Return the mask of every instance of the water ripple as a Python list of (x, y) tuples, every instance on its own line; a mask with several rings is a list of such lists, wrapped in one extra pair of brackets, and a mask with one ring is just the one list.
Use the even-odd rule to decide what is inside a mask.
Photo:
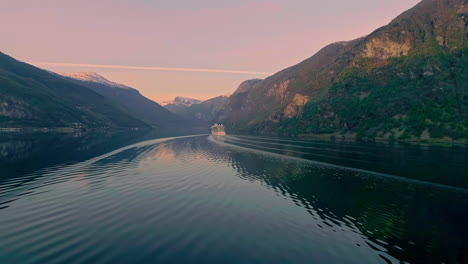
[[(376, 177), (375, 173), (343, 166), (309, 161), (295, 157), (304, 149), (321, 150), (328, 153), (339, 152), (329, 144), (310, 144), (301, 141), (246, 137), (228, 137), (220, 141), (207, 136), (198, 136), (153, 140), (132, 145), (79, 163), (50, 167), (27, 175), (22, 179), (10, 179), (0, 184), (0, 263), (151, 263), (160, 262), (183, 263), (217, 262), (230, 263), (308, 263), (389, 263), (431, 261), (454, 263), (466, 260), (465, 250), (468, 232), (464, 223), (467, 217), (467, 193), (453, 188), (440, 188), (436, 185), (393, 177)], [(349, 150), (351, 154), (368, 155), (365, 148)], [(445, 242), (452, 244), (450, 248), (444, 247)], [(272, 151), (277, 153), (262, 152), (258, 149)], [(417, 241), (414, 245), (407, 241)]]

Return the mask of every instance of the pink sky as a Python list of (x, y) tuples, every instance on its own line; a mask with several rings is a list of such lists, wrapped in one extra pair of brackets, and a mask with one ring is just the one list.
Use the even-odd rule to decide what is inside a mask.
[(325, 45), (336, 41), (349, 40), (365, 35), (386, 24), (399, 14), (417, 4), (418, 0), (356, 0), (352, 1), (276, 0), (265, 1), (247, 0), (226, 1), (220, 0), (91, 0), (72, 1), (64, 0), (16, 0), (3, 2), (0, 12), (0, 33), (2, 37), (1, 51), (23, 61), (80, 64), (115, 65), (142, 67), (152, 67), (226, 70), (243, 71), (243, 73), (224, 72), (184, 71), (163, 71), (155, 69), (101, 68), (82, 66), (67, 67), (63, 66), (37, 65), (43, 68), (59, 72), (94, 71), (111, 80), (134, 87), (150, 98), (160, 102), (178, 95), (204, 99), (233, 92), (242, 80), (254, 78), (263, 78), (268, 75), (248, 72), (260, 72), (273, 73), (297, 63), (311, 56)]

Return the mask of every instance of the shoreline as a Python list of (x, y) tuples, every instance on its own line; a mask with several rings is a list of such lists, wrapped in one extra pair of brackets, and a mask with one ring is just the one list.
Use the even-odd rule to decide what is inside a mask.
[(90, 131), (96, 131), (117, 130), (128, 130), (135, 131), (144, 130), (147, 128), (114, 128), (104, 127), (98, 128), (72, 127), (37, 127), (17, 128), (12, 127), (8, 128), (0, 128), (0, 133), (25, 133), (23, 132), (29, 133), (33, 132), (48, 133), (72, 133)]
[(297, 138), (306, 139), (315, 139), (327, 141), (355, 142), (361, 141), (366, 142), (385, 142), (389, 143), (393, 142), (413, 144), (423, 144), (443, 146), (450, 146), (452, 145), (468, 147), (468, 142), (466, 139), (460, 140), (456, 140), (447, 137), (443, 138), (424, 138), (396, 139), (392, 139), (380, 137), (372, 138), (358, 138), (353, 134), (339, 135), (341, 134), (302, 134), (297, 136)]

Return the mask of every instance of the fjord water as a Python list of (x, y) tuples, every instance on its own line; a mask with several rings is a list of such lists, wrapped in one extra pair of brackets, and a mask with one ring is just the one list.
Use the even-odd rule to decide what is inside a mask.
[(148, 135), (125, 133), (121, 135), (41, 135), (9, 136), (0, 140), (0, 263), (468, 263), (468, 151), (461, 147), (435, 147), (394, 144), (320, 142), (285, 139), (238, 136), (216, 137), (205, 135), (146, 140)]

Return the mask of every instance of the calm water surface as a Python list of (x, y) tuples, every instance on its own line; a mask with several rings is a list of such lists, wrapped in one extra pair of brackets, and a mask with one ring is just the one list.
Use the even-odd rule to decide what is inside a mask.
[(241, 136), (214, 137), (207, 135), (147, 140), (149, 135), (125, 133), (121, 135), (24, 135), (0, 137), (0, 263), (468, 263), (468, 152), (465, 148), (321, 142)]

